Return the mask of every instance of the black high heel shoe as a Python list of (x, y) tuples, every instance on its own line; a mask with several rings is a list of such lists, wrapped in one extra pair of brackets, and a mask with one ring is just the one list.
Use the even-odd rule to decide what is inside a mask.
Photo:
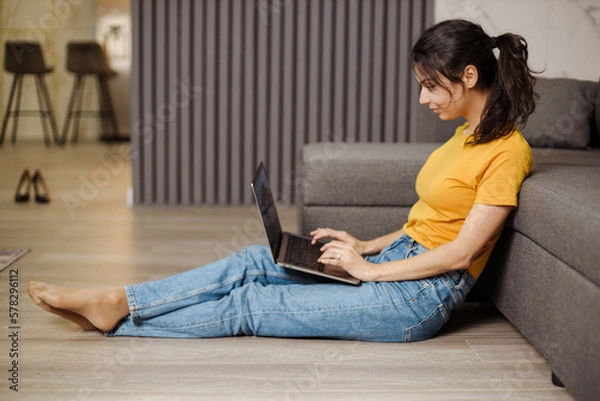
[(30, 187), (32, 182), (32, 178), (28, 169), (25, 169), (22, 174), (19, 181), (15, 195), (15, 202), (20, 203), (27, 202), (30, 198)]
[(32, 179), (35, 192), (35, 198), (36, 202), (41, 203), (50, 203), (50, 197), (49, 192), (40, 171), (36, 170)]

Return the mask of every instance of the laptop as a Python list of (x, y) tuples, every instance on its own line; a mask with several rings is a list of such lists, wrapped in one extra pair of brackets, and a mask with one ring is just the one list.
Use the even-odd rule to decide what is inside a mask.
[(324, 243), (311, 244), (312, 238), (283, 232), (277, 212), (274, 199), (271, 191), (265, 166), (262, 161), (255, 171), (251, 185), (252, 190), (266, 234), (274, 261), (284, 267), (328, 278), (350, 284), (357, 285), (361, 282), (341, 268), (323, 265), (317, 261), (321, 254), (320, 248)]

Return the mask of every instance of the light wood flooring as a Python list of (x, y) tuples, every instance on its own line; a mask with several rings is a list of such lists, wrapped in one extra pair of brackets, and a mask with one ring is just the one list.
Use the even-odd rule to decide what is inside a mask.
[[(160, 278), (209, 262), (252, 243), (265, 243), (253, 207), (198, 207), (194, 208), (128, 207), (125, 198), (132, 179), (126, 146), (94, 143), (45, 148), (41, 141), (20, 141), (14, 146), (7, 142), (0, 150), (0, 248), (27, 247), (32, 251), (0, 275), (0, 400), (305, 400), (573, 400), (565, 390), (552, 386), (547, 362), (494, 308), (486, 304), (467, 304), (457, 310), (446, 328), (433, 340), (409, 344), (385, 344), (339, 341), (241, 337), (204, 340), (106, 338), (95, 332), (84, 332), (74, 325), (37, 308), (25, 294), (28, 280), (40, 280), (73, 287), (106, 287)], [(42, 169), (53, 199), (49, 205), (14, 203), (13, 196), (22, 169)], [(18, 268), (18, 344), (19, 394), (9, 389), (12, 341), (9, 337), (9, 272)], [(296, 216), (294, 208), (280, 207), (286, 230), (295, 229)]]

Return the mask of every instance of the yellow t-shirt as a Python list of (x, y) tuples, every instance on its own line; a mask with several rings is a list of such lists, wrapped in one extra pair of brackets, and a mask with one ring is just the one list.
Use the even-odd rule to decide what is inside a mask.
[[(509, 136), (486, 143), (465, 145), (465, 141), (470, 138), (462, 133), (469, 123), (457, 128), (453, 137), (432, 153), (417, 176), (416, 189), (419, 199), (412, 208), (403, 229), (405, 233), (429, 250), (455, 239), (474, 203), (489, 205), (498, 205), (517, 206), (517, 196), (522, 182), (530, 172), (533, 161), (531, 149), (519, 130), (515, 129)], [(475, 279), (479, 277), (500, 234), (500, 229), (496, 236), (486, 244), (482, 253), (467, 270)]]

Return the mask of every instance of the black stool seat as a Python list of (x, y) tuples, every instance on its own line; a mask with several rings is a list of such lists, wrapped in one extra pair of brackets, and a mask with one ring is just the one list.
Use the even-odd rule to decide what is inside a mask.
[(7, 72), (26, 74), (45, 74), (53, 71), (53, 67), (46, 66), (40, 44), (36, 42), (8, 41), (5, 44), (5, 62), (4, 67)]
[[(75, 74), (75, 80), (70, 98), (62, 135), (61, 142), (65, 143), (68, 138), (71, 120), (74, 120), (72, 142), (77, 142), (79, 132), (79, 120), (82, 115), (92, 113), (100, 116), (103, 130), (110, 132), (105, 135), (109, 140), (118, 136), (118, 128), (116, 118), (106, 78), (117, 74), (110, 67), (104, 51), (98, 43), (86, 41), (87, 42), (68, 42), (67, 47), (67, 70)], [(100, 110), (82, 110), (84, 78), (89, 75), (97, 77)]]
[(70, 42), (67, 46), (67, 70), (73, 73), (78, 74), (112, 75), (116, 75), (116, 72), (111, 69), (108, 63), (108, 61), (102, 48), (97, 42)]
[[(38, 42), (20, 41), (7, 41), (5, 44), (5, 52), (4, 69), (8, 72), (15, 74), (12, 85), (8, 103), (0, 135), (0, 147), (3, 143), (9, 117), (14, 116), (11, 142), (16, 142), (16, 136), (19, 116), (33, 113), (41, 115), (45, 144), (50, 145), (51, 141), (46, 124), (47, 118), (55, 142), (59, 142), (58, 131), (52, 108), (48, 91), (44, 76), (53, 71), (53, 67), (46, 66), (43, 55), (42, 48)], [(36, 84), (36, 90), (38, 98), (39, 110), (20, 110), (20, 105), (22, 89), (23, 79), (26, 74), (31, 74), (35, 76)], [(12, 105), (16, 91), (16, 104), (14, 110), (12, 110)]]

